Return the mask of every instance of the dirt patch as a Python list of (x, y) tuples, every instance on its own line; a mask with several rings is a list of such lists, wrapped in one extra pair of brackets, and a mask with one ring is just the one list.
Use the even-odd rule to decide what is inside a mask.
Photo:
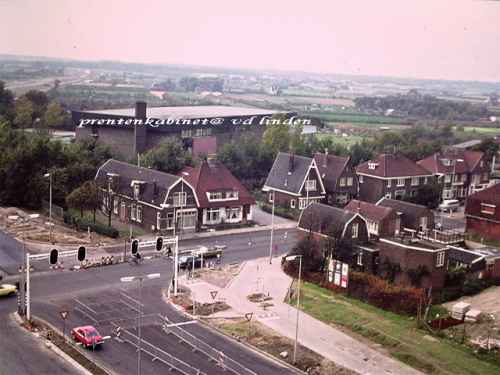
[[(258, 322), (249, 322), (244, 319), (211, 319), (206, 321), (239, 341), (244, 342), (288, 363), (293, 366), (293, 353), (294, 343), (291, 339), (284, 337), (267, 327)], [(295, 365), (299, 369), (313, 375), (324, 375), (328, 374), (349, 375), (358, 374), (351, 370), (339, 366), (307, 348), (299, 344), (297, 352), (297, 361)]]
[(46, 243), (75, 244), (80, 244), (99, 243), (103, 244), (112, 242), (109, 238), (93, 233), (89, 235), (85, 232), (80, 232), (68, 227), (61, 222), (54, 218), (52, 227), (49, 223), (49, 218), (37, 212), (25, 210), (13, 207), (0, 207), (0, 228), (1, 228), (15, 237), (31, 241)]
[(247, 296), (247, 300), (254, 303), (264, 303), (264, 302), (272, 300), (272, 297), (269, 296), (262, 293), (254, 293)]
[(196, 302), (194, 306), (190, 294), (189, 290), (183, 290), (183, 292), (171, 297), (171, 302), (181, 307), (185, 311), (190, 314), (201, 316), (207, 316), (223, 311), (230, 310), (228, 309), (232, 308), (223, 301), (216, 301), (212, 303), (200, 303)]
[(216, 286), (222, 289), (226, 287), (233, 278), (238, 274), (240, 269), (240, 265), (226, 265), (221, 267), (207, 268), (202, 270), (196, 271), (197, 277), (208, 283)]

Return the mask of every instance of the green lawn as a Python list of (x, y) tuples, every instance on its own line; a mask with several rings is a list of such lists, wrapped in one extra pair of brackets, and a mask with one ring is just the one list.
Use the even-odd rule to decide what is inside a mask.
[(464, 127), (464, 131), (468, 132), (472, 132), (474, 131), (480, 134), (486, 134), (491, 135), (500, 134), (500, 128), (486, 127)]
[(500, 359), (495, 363), (477, 357), (471, 349), (446, 339), (432, 337), (425, 331), (417, 329), (414, 318), (399, 315), (385, 311), (365, 303), (344, 296), (319, 287), (313, 284), (305, 283), (301, 295), (301, 309), (312, 316), (327, 323), (342, 326), (365, 337), (382, 346), (394, 357), (428, 374), (471, 375), (500, 375)]
[(356, 143), (360, 143), (363, 139), (365, 139), (369, 140), (371, 138), (367, 137), (364, 137), (355, 135), (351, 135), (347, 137), (343, 137), (339, 135), (321, 133), (317, 133), (316, 136), (320, 139), (330, 138), (334, 143), (337, 143), (345, 146), (349, 148)]

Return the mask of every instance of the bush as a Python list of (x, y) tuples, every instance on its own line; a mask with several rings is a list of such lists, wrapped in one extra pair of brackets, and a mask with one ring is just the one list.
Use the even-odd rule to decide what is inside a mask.
[[(298, 210), (295, 210), (278, 206), (275, 205), (275, 212), (274, 210), (275, 215), (292, 220), (297, 221), (299, 217), (300, 214)], [(261, 203), (260, 206), (263, 211), (268, 213), (272, 213), (272, 206), (267, 203)]]
[(89, 227), (90, 230), (96, 233), (107, 236), (112, 238), (116, 238), (119, 236), (119, 232), (116, 228), (107, 226), (100, 223), (90, 221), (83, 218), (77, 217), (72, 215), (68, 212), (64, 212), (63, 219), (66, 224), (74, 226), (78, 230), (83, 231), (87, 231)]

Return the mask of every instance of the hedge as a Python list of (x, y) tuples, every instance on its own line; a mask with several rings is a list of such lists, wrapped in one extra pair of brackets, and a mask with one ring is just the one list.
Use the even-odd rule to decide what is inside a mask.
[(89, 227), (90, 230), (96, 233), (107, 236), (112, 238), (116, 238), (119, 236), (119, 232), (116, 228), (107, 226), (97, 222), (95, 223), (84, 218), (79, 217), (71, 215), (69, 212), (65, 212), (63, 217), (64, 223), (74, 226), (78, 230), (83, 231), (87, 231)]

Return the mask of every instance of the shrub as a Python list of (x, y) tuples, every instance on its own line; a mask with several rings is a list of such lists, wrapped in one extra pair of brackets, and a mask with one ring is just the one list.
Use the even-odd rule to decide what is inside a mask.
[(116, 238), (119, 236), (119, 232), (116, 228), (107, 226), (100, 223), (90, 221), (83, 218), (77, 217), (72, 215), (68, 212), (64, 212), (63, 219), (65, 223), (74, 226), (78, 230), (83, 231), (87, 231), (90, 227), (90, 230), (96, 233), (107, 236), (112, 238)]

